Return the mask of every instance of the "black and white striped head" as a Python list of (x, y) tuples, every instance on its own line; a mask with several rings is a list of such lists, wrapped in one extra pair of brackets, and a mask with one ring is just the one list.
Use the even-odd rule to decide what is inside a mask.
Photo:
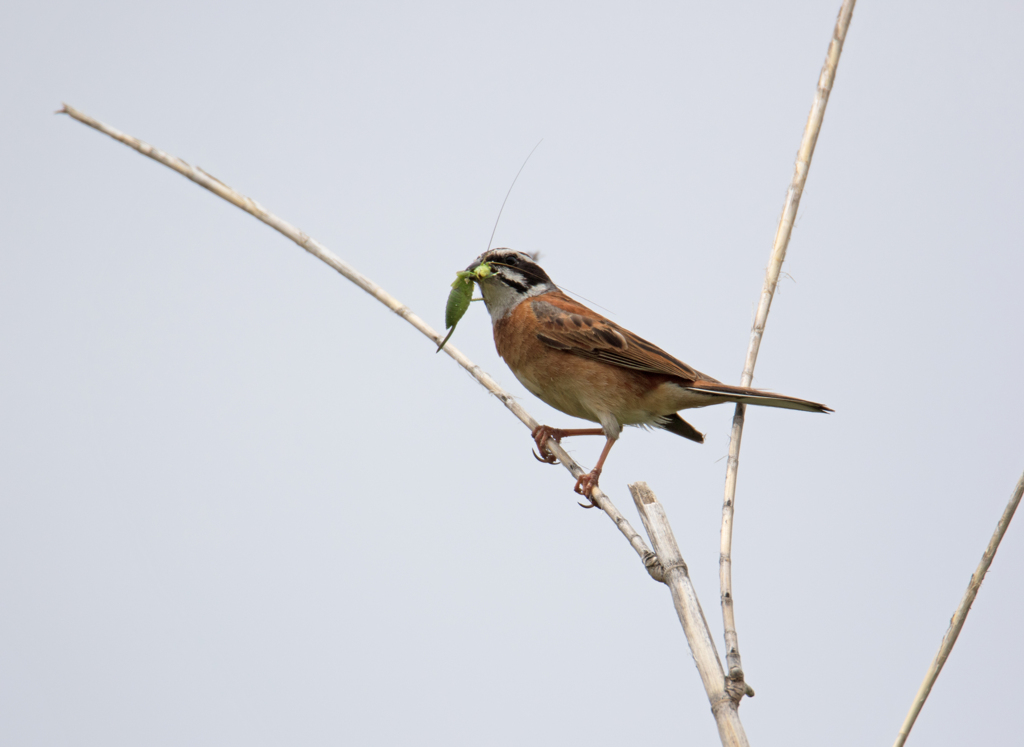
[(531, 255), (506, 248), (497, 248), (489, 251), (479, 256), (467, 269), (471, 271), (484, 262), (488, 263), (493, 271), (491, 275), (479, 281), (484, 301), (494, 323), (513, 310), (522, 300), (557, 289), (552, 281)]

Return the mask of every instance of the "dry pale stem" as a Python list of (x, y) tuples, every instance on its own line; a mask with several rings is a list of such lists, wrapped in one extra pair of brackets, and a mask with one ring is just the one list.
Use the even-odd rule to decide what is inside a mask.
[(893, 747), (903, 746), (922, 708), (958, 637), (977, 594), (1012, 518), (1019, 505), (1024, 494), (1024, 474), (1018, 482), (976, 569), (970, 580), (966, 591), (959, 605), (951, 619), (949, 627), (917, 693), (907, 716)]
[(723, 745), (730, 747), (744, 746), (748, 744), (738, 713), (738, 702), (729, 693), (722, 667), (710, 630), (688, 573), (687, 567), (674, 537), (664, 509), (646, 483), (639, 482), (628, 485), (636, 506), (655, 552), (658, 556), (689, 646), (709, 699)]
[[(740, 382), (742, 386), (751, 386), (759, 348), (787, 249), (838, 64), (856, 0), (845, 0), (841, 6), (797, 156), (793, 178), (787, 193), (770, 258)], [(745, 405), (737, 404), (731, 431), (723, 505), (720, 557), (720, 583), (727, 665), (730, 681), (735, 684), (730, 690), (738, 700), (743, 694), (752, 695), (753, 691), (745, 686), (735, 621), (732, 582), (732, 537), (739, 456), (745, 413)]]

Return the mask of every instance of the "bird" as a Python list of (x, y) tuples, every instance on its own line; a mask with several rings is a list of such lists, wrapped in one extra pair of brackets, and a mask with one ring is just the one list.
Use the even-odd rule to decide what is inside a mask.
[(680, 361), (660, 348), (563, 293), (537, 262), (536, 255), (499, 247), (482, 253), (467, 269), (469, 273), (486, 263), (491, 271), (475, 276), (491, 319), (496, 350), (526, 390), (564, 414), (599, 424), (599, 428), (560, 429), (542, 425), (531, 431), (542, 461), (553, 465), (557, 460), (545, 444), (571, 436), (602, 435), (607, 439), (594, 469), (578, 478), (573, 490), (589, 500), (612, 448), (626, 425), (661, 429), (701, 444), (705, 436), (679, 415), (678, 411), (725, 403), (740, 403), (815, 412), (833, 412), (822, 404), (752, 388), (725, 384)]

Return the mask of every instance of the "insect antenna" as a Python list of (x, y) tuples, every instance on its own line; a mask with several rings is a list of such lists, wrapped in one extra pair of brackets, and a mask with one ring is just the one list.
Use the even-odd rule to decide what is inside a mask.
[(588, 304), (589, 304), (605, 311), (610, 314), (614, 314), (615, 312), (585, 297), (578, 293), (560, 285), (556, 286), (565, 293), (575, 296)]
[[(499, 210), (492, 233), (488, 242), (487, 251), (490, 251), (496, 231), (498, 225), (506, 203), (517, 180), (535, 151), (543, 141), (543, 137), (531, 150), (524, 161), (513, 180)], [(584, 301), (608, 312), (613, 313), (605, 307), (601, 306), (577, 293), (559, 285), (559, 289), (577, 297)], [(518, 266), (517, 271), (527, 274), (531, 273)], [(502, 265), (503, 263), (491, 261), (491, 264)], [(538, 259), (536, 255), (530, 255), (534, 260)]]
[(504, 199), (500, 209), (486, 250), (490, 251), (491, 245), (503, 210), (509, 196), (519, 176), (522, 172), (530, 158), (535, 151), (543, 141), (543, 137), (534, 147), (530, 152), (524, 161), (516, 175)]

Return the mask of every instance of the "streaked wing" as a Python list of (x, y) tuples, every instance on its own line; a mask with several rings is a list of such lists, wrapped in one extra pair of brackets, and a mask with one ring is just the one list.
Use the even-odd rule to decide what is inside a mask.
[(647, 372), (664, 374), (690, 381), (700, 380), (715, 381), (668, 354), (656, 346), (567, 298), (575, 311), (570, 311), (540, 299), (531, 301), (531, 307), (539, 323), (537, 338), (550, 347), (620, 367)]

